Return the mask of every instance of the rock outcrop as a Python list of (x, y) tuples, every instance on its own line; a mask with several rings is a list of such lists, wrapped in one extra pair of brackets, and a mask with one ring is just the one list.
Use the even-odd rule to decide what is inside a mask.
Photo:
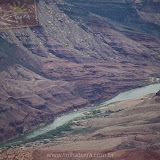
[[(0, 141), (3, 141), (23, 133), (36, 126), (54, 119), (58, 115), (67, 112), (76, 108), (81, 108), (90, 106), (94, 103), (111, 98), (120, 92), (145, 85), (151, 83), (159, 81), (160, 41), (159, 37), (160, 33), (156, 23), (152, 22), (145, 22), (140, 15), (137, 22), (137, 17), (132, 16), (138, 13), (133, 7), (127, 3), (113, 4), (106, 0), (106, 4), (114, 6), (107, 12), (104, 11), (106, 5), (101, 4), (98, 0), (93, 3), (90, 8), (91, 1), (88, 0), (87, 5), (77, 2), (78, 6), (72, 1), (67, 2), (59, 0), (52, 0), (44, 1), (40, 0), (38, 4), (40, 20), (40, 26), (23, 29), (11, 30), (1, 33), (0, 44), (0, 137)], [(116, 18), (118, 12), (114, 12), (118, 7), (120, 11), (123, 6), (124, 11), (128, 9), (127, 14), (132, 8), (133, 13), (124, 19), (122, 18), (126, 13)], [(107, 17), (110, 12), (116, 13), (114, 14)], [(149, 27), (150, 25), (153, 31), (149, 31)], [(94, 6), (98, 8), (93, 10)], [(129, 23), (131, 18), (132, 24)], [(142, 30), (144, 27), (144, 33)]]

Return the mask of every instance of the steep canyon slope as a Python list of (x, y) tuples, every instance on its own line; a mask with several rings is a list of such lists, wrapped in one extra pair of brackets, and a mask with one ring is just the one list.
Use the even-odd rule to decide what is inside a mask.
[(33, 149), (33, 145), (37, 149), (42, 149), (65, 150), (114, 150), (135, 149), (144, 150), (148, 149), (153, 150), (160, 150), (159, 135), (160, 131), (159, 127), (160, 115), (159, 117), (160, 105), (160, 91), (156, 94), (151, 94), (129, 100), (118, 102), (113, 103), (91, 111), (86, 113), (84, 117), (77, 118), (67, 124), (71, 126), (72, 130), (66, 131), (67, 136), (61, 137), (52, 137), (56, 139), (56, 141), (52, 141), (52, 139), (46, 138), (49, 141), (46, 144), (40, 143), (40, 139), (35, 142), (30, 143), (30, 147), (28, 144), (22, 145), (21, 144), (21, 148), (29, 149)]
[(22, 29), (10, 30), (0, 33), (0, 141), (3, 141), (25, 132), (41, 123), (45, 123), (53, 119), (58, 115), (67, 112), (76, 108), (88, 107), (95, 103), (112, 97), (122, 91), (146, 85), (154, 82), (158, 82), (160, 75), (159, 71), (160, 67), (160, 29), (158, 17), (160, 11), (156, 9), (160, 4), (158, 1), (114, 1), (114, 2), (107, 0), (103, 1), (97, 0), (88, 1), (78, 0), (65, 1), (59, 0), (39, 0), (38, 3), (40, 26)]

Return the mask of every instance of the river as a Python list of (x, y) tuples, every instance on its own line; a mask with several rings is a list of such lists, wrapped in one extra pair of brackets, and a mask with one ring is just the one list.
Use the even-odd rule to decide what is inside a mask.
[(127, 100), (143, 96), (151, 93), (155, 93), (159, 91), (160, 89), (160, 84), (154, 84), (144, 87), (134, 89), (121, 93), (115, 97), (109, 100), (92, 107), (87, 108), (77, 111), (72, 112), (65, 115), (60, 116), (60, 117), (53, 121), (53, 123), (49, 124), (44, 127), (37, 129), (28, 135), (27, 135), (26, 139), (28, 139), (33, 138), (37, 136), (45, 133), (51, 130), (56, 129), (56, 127), (58, 127), (76, 118), (84, 116), (84, 114), (85, 112), (93, 110), (93, 109), (101, 107), (109, 104), (115, 102), (120, 101)]

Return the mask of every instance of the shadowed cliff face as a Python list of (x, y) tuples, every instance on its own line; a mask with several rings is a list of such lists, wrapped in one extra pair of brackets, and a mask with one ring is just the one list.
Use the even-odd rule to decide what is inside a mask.
[[(112, 1), (108, 0), (100, 1), (102, 0), (88, 0), (87, 2), (84, 0), (65, 0), (69, 3), (74, 4), (74, 8), (75, 6), (79, 9), (78, 10), (76, 10), (77, 16), (82, 15), (82, 16), (86, 13), (82, 12), (79, 15), (78, 11), (79, 10), (84, 9), (96, 15), (103, 17), (105, 21), (109, 23), (121, 31), (132, 32), (143, 32), (148, 34), (148, 33), (156, 36), (160, 36), (160, 31), (159, 29), (160, 21), (159, 17), (160, 13), (159, 9), (160, 3), (159, 1), (149, 0), (151, 1), (143, 0), (116, 0)], [(71, 12), (69, 15), (74, 18), (74, 16)], [(69, 9), (65, 11), (69, 13)]]
[(38, 3), (40, 22), (40, 26), (32, 28), (11, 30), (1, 33), (0, 46), (0, 128), (4, 128), (0, 132), (0, 140), (6, 140), (18, 134), (23, 133), (37, 125), (48, 121), (60, 114), (78, 108), (87, 107), (94, 103), (110, 98), (122, 91), (159, 81), (160, 40), (158, 37), (160, 32), (157, 23), (144, 19), (140, 12), (154, 13), (159, 11), (154, 9), (159, 3), (153, 3), (123, 2), (114, 1), (114, 4), (106, 0), (100, 3), (99, 1), (70, 1), (52, 0), (44, 1), (40, 0)]

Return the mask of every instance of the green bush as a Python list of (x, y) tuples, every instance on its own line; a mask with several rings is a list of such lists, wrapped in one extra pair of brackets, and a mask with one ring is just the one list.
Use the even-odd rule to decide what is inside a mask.
[(57, 131), (72, 131), (72, 129), (70, 124), (67, 124), (63, 125), (59, 127), (56, 128)]
[(92, 111), (92, 114), (96, 115), (94, 114), (100, 114), (102, 112), (99, 110), (93, 110), (95, 111)]
[(48, 141), (44, 140), (43, 143), (45, 144), (50, 143)]

